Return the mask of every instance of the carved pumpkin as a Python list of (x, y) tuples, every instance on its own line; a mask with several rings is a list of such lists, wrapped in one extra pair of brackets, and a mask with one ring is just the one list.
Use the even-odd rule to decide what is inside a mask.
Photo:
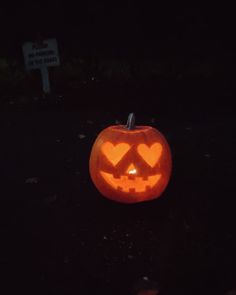
[(134, 115), (130, 114), (126, 126), (120, 125), (111, 126), (103, 130), (98, 136), (92, 148), (89, 166), (91, 177), (95, 185), (102, 195), (115, 201), (126, 203), (134, 203), (151, 200), (160, 196), (165, 189), (169, 181), (172, 165), (170, 148), (165, 138), (159, 131), (152, 127), (148, 126), (134, 126)]

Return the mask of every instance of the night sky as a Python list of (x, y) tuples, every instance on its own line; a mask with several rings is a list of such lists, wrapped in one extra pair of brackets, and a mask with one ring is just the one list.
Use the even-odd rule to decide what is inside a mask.
[(38, 1), (23, 1), (17, 2), (10, 1), (1, 4), (1, 50), (10, 51), (14, 54), (23, 41), (34, 40), (39, 34), (45, 37), (56, 37), (61, 45), (75, 54), (77, 51), (83, 54), (102, 54), (142, 56), (153, 56), (158, 52), (168, 49), (171, 55), (191, 51), (197, 48), (204, 48), (209, 50), (230, 49), (233, 43), (233, 35), (235, 22), (232, 8), (213, 3), (215, 5), (182, 6), (175, 4), (170, 5), (160, 2), (156, 5), (143, 3), (139, 4), (133, 1), (125, 4), (117, 3), (99, 3), (95, 1), (75, 2), (69, 4), (65, 1), (49, 1), (45, 3)]
[[(186, 69), (191, 72), (191, 67), (196, 67), (204, 64), (215, 76), (199, 88), (199, 92), (208, 96), (209, 102), (199, 96), (198, 111), (203, 108), (199, 105), (203, 102), (221, 109), (221, 103), (217, 100), (211, 98), (211, 92), (230, 92), (234, 87), (234, 66), (235, 57), (234, 34), (235, 22), (234, 11), (231, 6), (216, 4), (180, 5), (176, 3), (171, 5), (161, 2), (156, 5), (143, 3), (139, 4), (133, 1), (123, 4), (119, 2), (111, 3), (92, 1), (67, 3), (66, 1), (50, 1), (46, 3), (39, 1), (23, 1), (15, 3), (9, 1), (1, 4), (1, 12), (0, 27), (1, 39), (0, 54), (11, 59), (17, 58), (23, 67), (22, 44), (26, 41), (33, 41), (39, 38), (57, 38), (61, 61), (71, 61), (74, 57), (91, 60), (112, 59), (124, 59), (134, 66), (144, 60), (156, 61), (161, 64), (168, 78), (164, 83), (171, 78), (173, 68), (174, 76), (182, 75)], [(185, 94), (181, 93), (177, 99), (183, 99), (182, 103), (190, 104), (189, 99), (184, 100)], [(216, 90), (220, 85), (215, 78), (226, 81), (222, 89)], [(192, 88), (198, 88), (196, 79)], [(228, 96), (227, 98), (228, 104), (232, 104)], [(193, 98), (194, 104), (198, 104), (197, 100)], [(194, 91), (188, 95), (194, 97)], [(212, 111), (210, 106), (207, 111)], [(173, 89), (172, 84), (169, 89)]]

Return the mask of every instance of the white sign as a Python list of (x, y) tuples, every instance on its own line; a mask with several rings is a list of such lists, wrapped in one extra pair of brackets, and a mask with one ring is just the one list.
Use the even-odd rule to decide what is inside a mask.
[(50, 93), (50, 84), (49, 80), (48, 69), (46, 68), (53, 66), (58, 66), (60, 63), (59, 59), (58, 48), (56, 39), (46, 39), (48, 40), (44, 40), (41, 42), (27, 42), (23, 44), (23, 52), (26, 68), (27, 70), (40, 69), (42, 78), (43, 88), (44, 93)]
[(41, 42), (27, 42), (23, 44), (23, 52), (26, 68), (28, 70), (41, 68), (43, 66), (49, 67), (50, 66), (58, 66), (60, 63), (59, 59), (58, 48), (56, 39), (46, 39), (48, 40), (44, 40)]

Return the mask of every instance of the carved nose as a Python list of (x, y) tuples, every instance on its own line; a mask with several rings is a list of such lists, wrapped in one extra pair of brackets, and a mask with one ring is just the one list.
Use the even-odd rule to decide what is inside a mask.
[(131, 163), (126, 171), (127, 174), (134, 175), (138, 172), (137, 171), (133, 163)]

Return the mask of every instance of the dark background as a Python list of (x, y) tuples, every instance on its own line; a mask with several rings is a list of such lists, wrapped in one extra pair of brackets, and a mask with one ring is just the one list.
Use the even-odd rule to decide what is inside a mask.
[[(81, 294), (101, 293), (106, 294), (131, 294), (139, 282), (152, 285), (152, 281), (159, 282), (162, 294), (224, 294), (235, 287), (235, 196), (235, 124), (234, 107), (235, 71), (234, 67), (235, 53), (234, 36), (235, 22), (233, 8), (222, 4), (207, 5), (194, 7), (160, 3), (156, 5), (131, 2), (124, 4), (87, 2), (74, 4), (65, 2), (9, 2), (1, 4), (0, 33), (0, 58), (3, 65), (0, 69), (1, 142), (0, 149), (1, 250), (2, 280), (6, 289), (3, 294), (11, 294), (16, 289), (18, 293)], [(150, 202), (132, 205), (125, 205), (112, 202), (102, 197), (92, 184), (88, 170), (88, 163), (91, 147), (98, 133), (110, 124), (125, 123), (129, 112), (135, 112), (138, 124), (154, 126), (165, 135), (171, 147), (173, 158), (173, 174), (169, 185), (161, 198)], [(45, 96), (41, 93), (40, 77), (37, 71), (25, 74), (21, 47), (24, 42), (37, 40), (39, 36), (45, 38), (57, 38), (62, 66), (49, 70), (53, 94)]]

